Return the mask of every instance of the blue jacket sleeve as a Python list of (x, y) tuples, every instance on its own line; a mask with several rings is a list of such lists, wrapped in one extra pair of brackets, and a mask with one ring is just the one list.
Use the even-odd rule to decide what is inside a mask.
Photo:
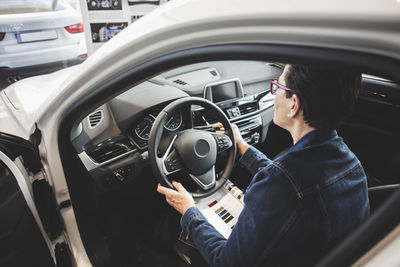
[(267, 166), (271, 161), (271, 160), (267, 158), (264, 154), (255, 148), (251, 146), (250, 146), (240, 159), (239, 163), (247, 168), (252, 175), (254, 175), (258, 172), (263, 168)]
[(285, 198), (282, 202), (283, 192), (290, 192), (291, 186), (278, 169), (269, 166), (255, 176), (253, 185), (245, 194), (245, 205), (231, 234), (228, 239), (224, 238), (207, 220), (198, 209), (194, 207), (189, 209), (183, 216), (181, 221), (183, 241), (195, 246), (210, 266), (251, 266), (258, 265), (260, 260), (264, 261), (265, 258), (268, 257), (269, 251), (278, 248), (281, 240), (281, 236), (287, 234), (297, 215), (296, 210), (296, 199), (294, 194)]

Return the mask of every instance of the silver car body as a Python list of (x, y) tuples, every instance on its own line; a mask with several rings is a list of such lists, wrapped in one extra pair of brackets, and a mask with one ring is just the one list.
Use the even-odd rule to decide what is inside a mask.
[[(101, 47), (81, 65), (44, 76), (30, 78), (16, 83), (1, 92), (0, 113), (0, 131), (27, 139), (37, 126), (42, 132), (42, 141), (39, 147), (47, 177), (54, 189), (58, 203), (70, 198), (60, 158), (58, 144), (58, 131), (63, 114), (73, 106), (75, 102), (118, 74), (149, 60), (180, 50), (217, 44), (246, 43), (261, 43), (295, 45), (360, 51), (400, 59), (400, 2), (391, 0), (365, 2), (360, 0), (348, 1), (343, 0), (332, 2), (316, 0), (296, 2), (290, 0), (276, 1), (255, 0), (245, 1), (219, 0), (174, 0), (155, 10), (130, 26)], [(90, 263), (81, 242), (72, 207), (63, 210), (62, 215), (66, 224), (68, 240), (74, 257), (78, 266), (88, 266)]]

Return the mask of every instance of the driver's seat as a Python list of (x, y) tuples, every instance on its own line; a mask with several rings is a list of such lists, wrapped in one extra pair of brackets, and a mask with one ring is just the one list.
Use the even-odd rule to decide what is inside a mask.
[(390, 185), (386, 185), (376, 186), (368, 188), (368, 193), (370, 205), (370, 212), (371, 214), (375, 212), (385, 201), (388, 197), (392, 195), (393, 192), (400, 188), (400, 184), (392, 184)]

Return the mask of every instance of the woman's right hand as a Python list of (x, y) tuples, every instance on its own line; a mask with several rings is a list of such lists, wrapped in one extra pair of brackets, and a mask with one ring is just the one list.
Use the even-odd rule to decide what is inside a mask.
[[(236, 124), (231, 124), (235, 138), (237, 147), (240, 154), (241, 155), (243, 155), (247, 150), (250, 147), (243, 138), (240, 133), (240, 131)], [(224, 133), (223, 125), (221, 124), (216, 124), (218, 125), (213, 125), (214, 128), (218, 128), (221, 130), (216, 132), (218, 133)]]
[(242, 155), (247, 151), (247, 149), (250, 147), (243, 138), (240, 133), (240, 131), (237, 125), (236, 124), (232, 124), (232, 128), (234, 133), (237, 146), (238, 150), (241, 156)]

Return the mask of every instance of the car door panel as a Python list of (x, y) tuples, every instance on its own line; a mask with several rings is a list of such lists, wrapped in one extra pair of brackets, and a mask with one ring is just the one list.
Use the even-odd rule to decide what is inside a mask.
[[(15, 175), (8, 166), (13, 162), (4, 155), (1, 151), (0, 154), (0, 229), (0, 266), (55, 266), (54, 261), (44, 238), (25, 197), (16, 179)], [(26, 186), (25, 190), (29, 192)]]

